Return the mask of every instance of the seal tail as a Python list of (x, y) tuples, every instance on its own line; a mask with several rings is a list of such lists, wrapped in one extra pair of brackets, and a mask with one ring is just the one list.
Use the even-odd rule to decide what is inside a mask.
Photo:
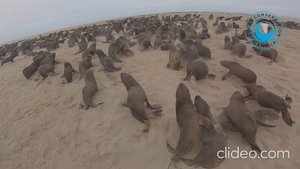
[(275, 125), (269, 125), (259, 121), (260, 120), (256, 120), (257, 124), (263, 127), (272, 127), (273, 128), (277, 126)]

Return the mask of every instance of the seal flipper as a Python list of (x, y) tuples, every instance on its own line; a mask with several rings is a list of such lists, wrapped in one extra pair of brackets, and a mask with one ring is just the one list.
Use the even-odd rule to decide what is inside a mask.
[(115, 56), (115, 58), (113, 58), (113, 60), (119, 63), (122, 63), (123, 61), (119, 59), (118, 60)]
[(211, 80), (215, 80), (216, 75), (212, 74), (207, 74), (207, 78)]
[(66, 77), (64, 76), (66, 75), (62, 74), (61, 78)]
[(165, 114), (160, 113), (164, 110), (155, 110), (155, 111), (148, 113), (146, 116), (147, 119), (151, 119), (157, 117), (159, 117)]
[(231, 77), (231, 73), (230, 72), (226, 73), (222, 78), (222, 82), (223, 81)]
[(115, 71), (119, 71), (122, 70), (122, 67), (118, 67), (118, 68), (113, 67), (114, 72)]
[(269, 125), (259, 121), (260, 120), (256, 120), (257, 124), (263, 127), (272, 127), (273, 128), (277, 126), (275, 125)]
[(172, 154), (176, 154), (176, 151), (166, 140), (167, 146), (168, 151)]
[(182, 163), (183, 162), (188, 166), (194, 166), (196, 163), (196, 161), (194, 160), (181, 158)]
[(160, 105), (151, 105), (147, 97), (146, 100), (145, 100), (148, 108), (157, 110), (158, 109), (162, 108), (162, 106)]

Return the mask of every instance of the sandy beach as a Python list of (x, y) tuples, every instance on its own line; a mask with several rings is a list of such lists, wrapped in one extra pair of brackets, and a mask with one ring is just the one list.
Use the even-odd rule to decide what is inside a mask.
[[(61, 77), (64, 69), (63, 63), (69, 61), (77, 71), (82, 54), (75, 55), (79, 47), (68, 48), (66, 40), (55, 52), (57, 61), (62, 63), (56, 65), (55, 71), (59, 75), (49, 77), (43, 81), (26, 80), (22, 73), (23, 69), (32, 63), (32, 57), (26, 57), (20, 53), (13, 63), (8, 63), (0, 67), (0, 105), (0, 169), (167, 169), (173, 156), (167, 151), (166, 140), (175, 148), (179, 135), (179, 130), (176, 122), (175, 105), (175, 92), (178, 85), (186, 76), (186, 66), (177, 71), (168, 69), (169, 51), (151, 49), (141, 52), (138, 44), (130, 49), (136, 54), (130, 58), (121, 54), (117, 56), (123, 63), (115, 63), (115, 67), (122, 67), (121, 71), (110, 73), (105, 71), (95, 54), (92, 59), (98, 87), (102, 90), (95, 94), (93, 103), (105, 102), (103, 105), (85, 110), (79, 110), (79, 105), (82, 101), (82, 90), (85, 84), (84, 80), (77, 82), (78, 74), (73, 75), (74, 82), (63, 85)], [(300, 168), (300, 162), (297, 157), (300, 153), (300, 125), (299, 104), (300, 94), (299, 90), (300, 82), (299, 31), (285, 28), (281, 42), (275, 48), (279, 54), (278, 63), (268, 64), (269, 59), (257, 55), (250, 44), (242, 41), (247, 47), (247, 55), (253, 55), (251, 59), (237, 58), (237, 62), (255, 72), (258, 77), (257, 84), (262, 85), (274, 93), (282, 97), (288, 94), (293, 98), (292, 108), (289, 110), (293, 119), (296, 123), (291, 127), (286, 125), (280, 116), (279, 120), (268, 122), (278, 127), (274, 128), (258, 127), (256, 138), (261, 150), (289, 150), (291, 159), (227, 159), (216, 168), (221, 169), (235, 168), (240, 169), (293, 169)], [(205, 99), (209, 105), (214, 116), (218, 116), (229, 103), (229, 98), (237, 90), (247, 96), (247, 89), (240, 87), (246, 83), (233, 76), (225, 81), (221, 80), (222, 76), (229, 71), (220, 65), (220, 60), (227, 60), (236, 61), (229, 50), (224, 50), (224, 36), (227, 35), (234, 36), (234, 29), (227, 33), (215, 34), (214, 20), (208, 20), (209, 13), (200, 13), (208, 21), (208, 31), (212, 37), (202, 41), (212, 52), (212, 59), (204, 59), (205, 63), (209, 66), (210, 72), (216, 75), (216, 79), (184, 82), (190, 90), (192, 101), (197, 94)], [(151, 126), (149, 133), (141, 133), (145, 126), (132, 116), (129, 109), (121, 106), (126, 100), (128, 94), (120, 78), (120, 72), (129, 73), (142, 85), (151, 103), (162, 105), (164, 116), (150, 120)], [(250, 151), (249, 145), (241, 139), (241, 134), (225, 131), (228, 138), (228, 146), (234, 148), (238, 146), (242, 149)], [(105, 37), (97, 37), (97, 49), (101, 49), (107, 54), (109, 44), (99, 42), (105, 40)], [(242, 33), (247, 19), (252, 15), (243, 15), (242, 21), (237, 21), (241, 28), (237, 32)], [(260, 108), (256, 102), (250, 100), (247, 104), (252, 111)], [(238, 16), (240, 14), (214, 13), (214, 17), (223, 16)], [(192, 168), (181, 162), (177, 165), (182, 169), (188, 169)], [(283, 22), (288, 20), (300, 22), (294, 19), (280, 18)], [(39, 77), (37, 73), (33, 75), (33, 79)], [(181, 17), (187, 13), (178, 13)], [(147, 113), (152, 110), (146, 108)], [(95, 24), (106, 23), (102, 21)], [(93, 43), (89, 41), (88, 46)], [(201, 32), (201, 28), (196, 31)], [(114, 32), (115, 37), (118, 33)]]

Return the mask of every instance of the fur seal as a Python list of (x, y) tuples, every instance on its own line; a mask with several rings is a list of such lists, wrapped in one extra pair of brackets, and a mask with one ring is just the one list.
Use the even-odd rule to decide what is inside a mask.
[(196, 112), (196, 109), (191, 99), (190, 91), (189, 90), (184, 83), (180, 82), (178, 86), (176, 92), (176, 105), (175, 103), (176, 111), (176, 119), (178, 126), (180, 130), (180, 136), (179, 140), (175, 149), (171, 147), (171, 146), (167, 141), (167, 147), (169, 152), (175, 155), (180, 157), (188, 153), (192, 150), (198, 139), (199, 130), (199, 126), (203, 126), (204, 127), (208, 130), (210, 131), (214, 131), (214, 126), (209, 119), (205, 117), (201, 114)]
[(121, 68), (115, 68), (114, 65), (114, 61), (109, 57), (101, 50), (96, 50), (96, 52), (95, 52), (98, 56), (101, 64), (105, 69), (106, 71), (111, 72), (119, 71), (123, 68), (119, 67)]
[(206, 63), (201, 60), (198, 56), (198, 51), (197, 49), (193, 44), (190, 48), (189, 61), (188, 59), (187, 69), (187, 73), (185, 78), (184, 80), (186, 81), (191, 79), (192, 73), (194, 75), (196, 80), (198, 80), (206, 78), (206, 77), (210, 79), (214, 79), (215, 77), (215, 75), (211, 74), (207, 74), (209, 73), (209, 69)]
[(169, 43), (169, 50), (170, 48), (169, 57), (169, 64), (168, 62), (167, 67), (173, 70), (179, 70), (179, 69), (181, 65), (181, 61), (180, 57), (177, 52), (176, 46), (172, 43)]
[[(247, 46), (245, 44), (241, 43), (240, 43), (238, 38), (233, 36), (232, 38), (233, 44), (233, 48), (232, 52), (235, 56), (236, 55), (240, 57), (243, 57), (245, 55), (247, 48)], [(250, 55), (246, 57), (251, 57), (251, 55)]]
[(89, 54), (94, 55), (95, 51), (96, 51), (96, 47), (97, 43), (95, 42), (93, 42), (90, 47), (83, 51), (82, 55), (82, 59), (83, 59)]
[(6, 63), (10, 62), (14, 62), (14, 58), (18, 56), (19, 56), (17, 51), (13, 51), (10, 55), (10, 56), (1, 61), (1, 66), (2, 66)]
[(52, 62), (47, 62), (45, 63), (38, 68), (38, 71), (39, 75), (43, 77), (42, 81), (43, 80), (49, 76), (47, 75), (51, 72), (52, 72), (54, 76), (56, 74), (54, 68), (54, 66)]
[(254, 47), (253, 46), (253, 50), (259, 55), (264, 57), (272, 59), (271, 60), (271, 62), (277, 62), (278, 53), (277, 50), (274, 49), (274, 48), (266, 50), (261, 50)]
[(257, 77), (257, 75), (251, 70), (250, 69), (243, 66), (236, 62), (224, 60), (223, 60), (219, 63), (224, 67), (225, 67), (229, 69), (229, 72), (225, 74), (222, 78), (222, 81), (226, 80), (228, 78), (233, 75), (234, 75), (242, 80), (247, 83), (256, 83)]
[[(225, 159), (226, 158), (220, 158), (217, 156), (219, 151), (221, 151), (225, 152), (225, 148), (227, 145), (227, 139), (225, 134), (223, 131), (221, 126), (217, 122), (212, 114), (210, 110), (210, 107), (205, 100), (198, 95), (196, 95), (194, 100), (194, 104), (196, 108), (198, 113), (199, 113), (205, 117), (210, 120), (210, 121), (214, 126), (214, 131), (210, 131), (205, 128), (201, 127), (200, 126), (201, 139), (203, 146), (199, 153), (193, 160), (181, 158), (182, 161), (189, 166), (194, 166), (192, 165), (200, 166), (204, 168), (214, 168), (220, 165)], [(225, 155), (221, 153), (219, 155), (223, 156)]]
[(83, 99), (84, 101), (86, 106), (84, 106), (81, 104), (80, 103), (80, 108), (87, 109), (90, 107), (97, 107), (97, 106), (102, 104), (105, 102), (98, 103), (96, 106), (93, 102), (92, 99), (95, 93), (99, 91), (97, 83), (94, 74), (94, 70), (92, 69), (88, 69), (90, 70), (87, 70), (84, 76), (85, 78), (85, 85), (82, 91)]
[(245, 103), (246, 102), (242, 94), (238, 91), (234, 92), (230, 99), (230, 104), (229, 104), (224, 112), (226, 116), (233, 125), (237, 128), (239, 132), (241, 132), (242, 136), (248, 143), (251, 147), (253, 151), (254, 150), (260, 153), (261, 151), (256, 142), (257, 126), (257, 122), (254, 115), (252, 113), (247, 107)]
[(229, 36), (227, 34), (224, 38), (225, 44), (224, 45), (224, 49), (232, 50), (233, 46), (233, 45), (232, 41), (231, 41)]
[(162, 45), (163, 45), (163, 43), (161, 35), (158, 34), (157, 33), (156, 38), (154, 42), (154, 48), (156, 49)]
[(41, 66), (47, 63), (51, 63), (52, 65), (56, 65), (54, 64), (59, 63), (55, 61), (55, 59), (56, 53), (49, 53), (51, 54), (46, 54), (45, 58), (41, 61), (39, 66)]
[(246, 101), (251, 100), (256, 100), (260, 106), (273, 109), (282, 113), (282, 118), (285, 122), (287, 125), (292, 126), (293, 123), (295, 123), (292, 119), (290, 114), (288, 110), (289, 109), (291, 108), (290, 104), (281, 97), (269, 91), (264, 87), (260, 85), (255, 84), (251, 83), (253, 84), (248, 84), (241, 87), (245, 87), (248, 91), (249, 95), (245, 97)]
[(38, 57), (40, 58), (35, 59), (30, 65), (24, 68), (22, 72), (23, 72), (23, 74), (27, 80), (30, 79), (33, 74), (38, 70), (40, 63), (44, 58), (42, 57)]
[(81, 35), (80, 39), (81, 37), (81, 41), (78, 43), (79, 51), (76, 53), (74, 54), (78, 54), (85, 50), (86, 50), (88, 45), (84, 36), (85, 35)]
[(63, 78), (63, 77), (68, 81), (66, 82), (71, 83), (72, 81), (72, 73), (75, 72), (73, 73), (78, 73), (78, 71), (74, 70), (70, 62), (65, 62), (64, 65), (64, 72), (62, 76), (60, 77)]
[[(161, 116), (164, 114), (160, 113), (164, 110), (158, 110), (162, 108), (160, 105), (151, 105), (148, 100), (146, 93), (140, 84), (129, 74), (125, 73), (121, 73), (120, 76), (122, 82), (126, 88), (128, 92), (127, 102), (121, 105), (124, 107), (128, 107), (130, 109), (132, 116), (145, 125), (145, 130), (144, 128), (143, 133), (148, 133), (150, 129), (150, 124), (149, 119), (159, 116)], [(155, 110), (155, 111), (152, 112), (148, 114), (146, 114), (144, 107), (144, 102), (146, 101), (148, 107)]]
[(88, 57), (92, 55), (90, 55), (89, 54), (86, 58), (81, 61), (79, 65), (79, 70), (78, 68), (80, 75), (78, 80), (81, 80), (84, 76), (87, 70), (89, 70), (92, 66), (93, 68), (92, 60), (91, 62), (91, 57)]
[(97, 41), (94, 35), (88, 34), (86, 37), (87, 41), (90, 42), (95, 41), (93, 42)]
[(122, 43), (121, 39), (117, 39), (116, 41), (109, 46), (108, 51), (109, 57), (115, 61), (119, 63), (123, 62), (123, 61), (117, 58), (116, 59), (116, 54), (123, 50), (123, 49), (125, 46), (123, 42)]

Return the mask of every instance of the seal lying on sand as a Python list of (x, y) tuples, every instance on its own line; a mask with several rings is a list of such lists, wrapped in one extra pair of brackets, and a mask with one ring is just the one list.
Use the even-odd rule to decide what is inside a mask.
[(261, 50), (254, 47), (253, 46), (254, 51), (259, 55), (264, 57), (272, 59), (271, 60), (271, 62), (277, 62), (278, 54), (277, 50), (273, 49), (274, 48), (266, 50)]
[(213, 125), (208, 118), (205, 117), (201, 114), (196, 112), (196, 109), (191, 99), (191, 96), (189, 90), (184, 83), (179, 83), (179, 84), (176, 91), (176, 119), (178, 126), (180, 130), (180, 136), (179, 140), (175, 149), (171, 147), (171, 146), (167, 141), (167, 147), (169, 152), (175, 155), (175, 158), (171, 159), (176, 163), (175, 159), (179, 156), (180, 157), (188, 153), (192, 150), (198, 139), (199, 129), (199, 125), (203, 126), (204, 127), (208, 130), (210, 131), (214, 131), (214, 127)]
[(1, 66), (2, 66), (6, 63), (10, 62), (14, 62), (14, 58), (20, 55), (17, 54), (19, 53), (15, 51), (11, 53), (9, 57), (1, 61)]
[(247, 83), (256, 83), (257, 77), (255, 73), (251, 70), (243, 66), (236, 62), (224, 60), (219, 63), (224, 67), (225, 67), (229, 69), (229, 72), (225, 74), (222, 78), (222, 81), (226, 80), (228, 78), (233, 75), (234, 75), (242, 80)]
[(99, 105), (103, 104), (104, 102), (99, 103), (96, 105), (94, 104), (93, 103), (92, 99), (95, 93), (99, 91), (96, 80), (94, 76), (94, 70), (92, 69), (88, 69), (90, 70), (87, 70), (84, 77), (85, 77), (85, 85), (82, 91), (83, 99), (86, 105), (87, 106), (82, 106), (84, 105), (80, 104), (80, 108), (87, 109), (90, 107), (97, 107), (97, 105)]
[[(158, 110), (162, 108), (160, 105), (151, 105), (148, 100), (147, 96), (144, 90), (140, 84), (129, 74), (125, 73), (121, 73), (120, 75), (122, 83), (123, 83), (126, 88), (128, 92), (127, 103), (122, 104), (122, 106), (127, 107), (130, 109), (132, 116), (145, 125), (145, 130), (144, 128), (143, 133), (148, 133), (150, 129), (150, 124), (149, 119), (159, 116), (163, 116), (161, 112), (164, 110)], [(144, 107), (144, 102), (146, 101), (148, 107), (156, 110), (150, 113), (146, 114)]]
[(115, 68), (114, 65), (114, 61), (109, 57), (101, 50), (96, 50), (96, 52), (95, 52), (98, 56), (101, 64), (105, 69), (106, 71), (111, 72), (119, 71), (123, 68)]
[(248, 90), (249, 94), (249, 95), (245, 97), (246, 101), (251, 100), (256, 100), (260, 106), (273, 109), (282, 113), (282, 118), (285, 122), (287, 125), (292, 126), (293, 123), (295, 123), (291, 118), (291, 116), (288, 110), (289, 109), (291, 108), (290, 104), (281, 97), (269, 91), (264, 87), (260, 85), (255, 84), (251, 83), (253, 84), (248, 84), (241, 87), (245, 87)]
[(186, 81), (191, 79), (192, 73), (194, 75), (196, 80), (198, 80), (206, 78), (206, 77), (210, 79), (214, 79), (215, 77), (215, 75), (211, 74), (207, 74), (209, 73), (209, 69), (205, 62), (201, 61), (198, 55), (198, 51), (196, 47), (193, 44), (190, 48), (189, 61), (188, 59), (187, 69), (187, 73), (185, 78), (184, 80)]
[(242, 94), (238, 91), (237, 91), (231, 96), (230, 101), (230, 103), (224, 112), (226, 116), (233, 125), (237, 128), (239, 132), (241, 132), (242, 136), (248, 143), (251, 147), (253, 151), (254, 150), (260, 153), (261, 151), (256, 142), (257, 124), (255, 117), (245, 104), (245, 100)]
[(72, 73), (75, 72), (73, 73), (78, 73), (78, 71), (74, 70), (70, 62), (65, 62), (64, 65), (64, 72), (62, 76), (60, 77), (63, 78), (63, 77), (68, 81), (66, 82), (71, 83), (72, 81)]
[(199, 113), (211, 121), (211, 122), (214, 126), (214, 131), (210, 131), (203, 127), (200, 127), (201, 139), (203, 146), (198, 155), (192, 160), (181, 158), (182, 161), (189, 166), (194, 166), (192, 165), (200, 166), (204, 168), (214, 168), (218, 166), (224, 161), (224, 153), (219, 153), (219, 156), (223, 158), (219, 158), (218, 156), (218, 152), (221, 151), (225, 152), (225, 148), (227, 145), (227, 139), (225, 134), (222, 129), (222, 128), (217, 122), (212, 114), (210, 110), (210, 107), (204, 99), (203, 99), (198, 95), (196, 95), (194, 103), (196, 108), (198, 113)]

